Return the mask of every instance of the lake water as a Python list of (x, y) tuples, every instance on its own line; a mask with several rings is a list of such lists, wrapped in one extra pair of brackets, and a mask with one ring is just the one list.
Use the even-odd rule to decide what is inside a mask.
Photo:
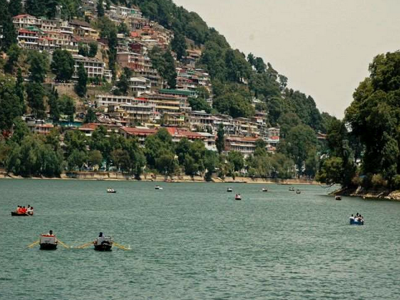
[[(400, 299), (400, 203), (346, 198), (339, 202), (327, 196), (328, 190), (317, 186), (298, 186), (303, 192), (299, 195), (288, 191), (288, 186), (268, 185), (269, 193), (260, 192), (262, 185), (242, 184), (215, 184), (207, 183), (163, 184), (164, 190), (154, 190), (155, 183), (88, 181), (26, 180), (0, 180), (0, 299), (209, 299)], [(112, 236), (117, 243), (132, 247), (131, 251), (115, 249), (111, 252), (95, 252), (92, 247), (85, 249), (64, 249), (59, 245), (58, 251), (39, 251), (38, 247), (26, 248), (50, 228), (61, 241), (73, 247), (94, 240), (100, 231)], [(35, 217), (11, 217), (10, 213), (18, 204), (35, 206)], [(358, 212), (365, 216), (365, 226), (349, 226), (349, 215)], [(235, 192), (242, 193), (243, 201), (234, 201)], [(106, 194), (107, 187), (115, 188), (118, 194)], [(233, 187), (234, 193), (226, 193), (227, 186)]]

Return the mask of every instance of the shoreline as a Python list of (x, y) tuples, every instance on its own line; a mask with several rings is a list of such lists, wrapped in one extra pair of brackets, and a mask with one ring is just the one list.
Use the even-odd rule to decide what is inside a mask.
[(268, 184), (291, 185), (320, 185), (316, 181), (300, 179), (288, 179), (284, 180), (278, 179), (267, 179), (257, 178), (253, 179), (249, 177), (237, 177), (234, 179), (231, 177), (227, 177), (223, 179), (214, 176), (211, 181), (207, 182), (204, 177), (198, 176), (190, 177), (192, 176), (175, 176), (166, 178), (165, 176), (159, 175), (155, 177), (147, 176), (142, 176), (141, 180), (136, 179), (130, 175), (125, 175), (120, 173), (108, 172), (101, 173), (91, 172), (77, 172), (72, 174), (74, 176), (68, 176), (67, 174), (63, 174), (59, 177), (55, 177), (51, 178), (47, 177), (27, 177), (17, 176), (10, 174), (0, 173), (0, 180), (7, 180), (14, 179), (21, 180), (25, 179), (29, 180), (71, 180), (94, 181), (121, 181), (144, 182), (153, 182), (176, 183), (225, 183), (234, 184), (238, 183), (259, 184)]
[(338, 190), (331, 193), (332, 195), (336, 195), (354, 197), (358, 197), (364, 199), (377, 200), (381, 200), (400, 201), (400, 190), (378, 189), (366, 189), (362, 187), (359, 187), (355, 188), (342, 188)]

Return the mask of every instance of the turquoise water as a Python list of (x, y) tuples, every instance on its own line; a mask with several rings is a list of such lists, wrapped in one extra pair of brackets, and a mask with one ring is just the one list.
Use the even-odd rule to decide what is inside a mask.
[[(260, 192), (262, 186), (247, 184), (209, 184), (205, 183), (163, 184), (164, 190), (157, 191), (152, 183), (88, 181), (0, 180), (0, 299), (226, 299), (400, 299), (400, 203), (344, 198), (339, 202), (326, 195), (328, 190), (315, 186), (300, 186), (302, 194), (298, 195), (288, 191), (288, 186), (270, 185), (268, 194)], [(116, 242), (131, 247), (131, 251), (115, 249), (108, 253), (96, 252), (91, 249), (65, 249), (61, 247), (56, 251), (39, 251), (37, 246), (28, 250), (28, 245), (49, 229), (53, 230), (61, 241), (71, 246), (77, 246), (93, 240), (100, 231), (113, 236)], [(10, 213), (18, 204), (35, 206), (35, 216), (27, 218), (10, 217)], [(357, 212), (364, 214), (366, 221), (364, 226), (348, 226), (348, 215)], [(233, 200), (235, 192), (242, 193), (243, 201)], [(108, 187), (116, 189), (118, 194), (105, 194)], [(226, 193), (227, 186), (233, 186), (234, 193)]]

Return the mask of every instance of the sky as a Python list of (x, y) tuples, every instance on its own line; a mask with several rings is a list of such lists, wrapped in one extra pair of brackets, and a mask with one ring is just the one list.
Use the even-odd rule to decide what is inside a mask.
[(368, 66), (376, 55), (400, 50), (400, 0), (173, 0), (177, 5), (199, 14), (208, 24), (226, 37), (231, 46), (247, 54), (252, 53), (270, 63), (279, 73), (289, 77), (288, 86), (313, 97), (319, 109), (341, 118), (352, 100), (352, 94), (362, 80), (369, 75)]

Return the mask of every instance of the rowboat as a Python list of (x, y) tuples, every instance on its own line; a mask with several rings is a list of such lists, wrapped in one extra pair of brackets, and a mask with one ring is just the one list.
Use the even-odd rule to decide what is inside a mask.
[(235, 196), (235, 200), (242, 200), (242, 198), (240, 194), (236, 194)]
[(33, 212), (32, 214), (27, 213), (23, 214), (20, 214), (16, 212), (11, 212), (11, 216), (19, 216), (20, 217), (33, 216)]
[(39, 244), (40, 246), (40, 250), (56, 250), (57, 248), (58, 243), (57, 239), (54, 235), (50, 234), (43, 234), (41, 235), (40, 236)]

